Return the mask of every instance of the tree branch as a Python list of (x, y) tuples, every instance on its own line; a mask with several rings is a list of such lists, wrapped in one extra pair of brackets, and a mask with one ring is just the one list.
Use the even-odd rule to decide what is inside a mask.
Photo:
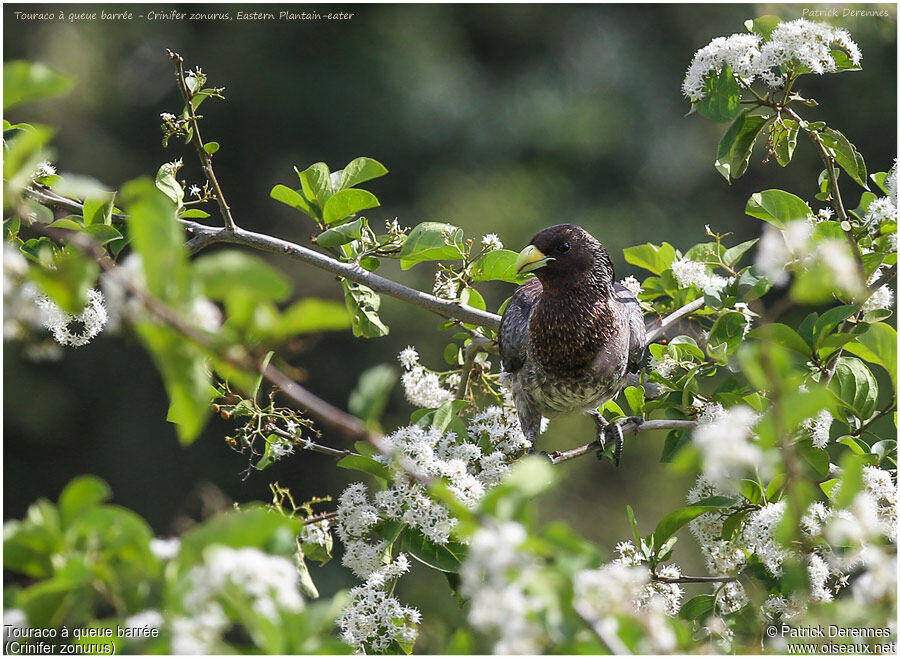
[(675, 578), (671, 578), (651, 575), (651, 580), (655, 582), (680, 584), (689, 583), (703, 583), (726, 582), (733, 582), (739, 579), (735, 576), (683, 576)]
[(177, 53), (166, 48), (167, 54), (172, 61), (175, 68), (178, 85), (184, 99), (189, 119), (191, 131), (191, 140), (194, 145), (204, 173), (213, 190), (222, 215), (226, 231), (232, 231), (237, 228), (221, 187), (216, 177), (212, 163), (212, 155), (205, 150), (204, 144), (200, 135), (198, 118), (195, 112), (192, 100), (194, 95), (188, 87), (186, 83), (183, 67), (183, 58)]
[[(658, 420), (647, 420), (637, 424), (629, 419), (621, 423), (623, 434), (636, 434), (642, 431), (685, 429), (691, 429), (697, 425), (696, 421), (688, 420), (673, 420), (662, 419)], [(550, 453), (547, 456), (554, 465), (595, 452), (602, 449), (599, 441), (595, 440), (587, 444), (569, 450)]]
[(210, 227), (194, 222), (181, 220), (191, 237), (188, 246), (194, 252), (211, 244), (219, 242), (247, 246), (263, 251), (282, 254), (369, 287), (376, 291), (424, 308), (444, 317), (478, 325), (495, 330), (499, 329), (500, 319), (498, 315), (437, 297), (403, 285), (368, 271), (354, 263), (344, 263), (301, 245), (262, 234), (238, 228), (231, 231), (216, 227)]
[(645, 347), (659, 338), (665, 331), (669, 327), (682, 318), (698, 310), (704, 306), (704, 298), (701, 297), (685, 305), (659, 320), (659, 326), (652, 329), (648, 329), (645, 342)]

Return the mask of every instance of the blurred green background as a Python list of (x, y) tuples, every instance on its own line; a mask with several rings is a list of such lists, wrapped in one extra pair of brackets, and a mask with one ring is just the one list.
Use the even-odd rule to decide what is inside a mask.
[[(806, 5), (194, 5), (5, 5), (3, 58), (39, 60), (75, 78), (76, 88), (63, 99), (14, 109), (9, 120), (42, 122), (57, 128), (55, 162), (60, 171), (90, 175), (113, 187), (183, 156), (188, 183), (202, 182), (192, 151), (180, 144), (162, 149), (158, 115), (181, 108), (165, 47), (183, 54), (188, 67), (202, 66), (210, 85), (225, 86), (227, 100), (204, 104), (203, 137), (223, 145), (216, 157), (217, 174), (240, 226), (301, 242), (312, 233), (309, 221), (268, 196), (274, 184), (298, 185), (292, 169), (323, 160), (336, 170), (358, 155), (377, 158), (391, 174), (367, 185), (383, 203), (367, 215), (374, 224), (396, 217), (406, 227), (427, 219), (455, 223), (474, 238), (491, 231), (517, 251), (543, 226), (564, 221), (581, 224), (608, 245), (620, 278), (635, 272), (621, 258), (623, 246), (664, 239), (683, 249), (704, 239), (704, 225), (735, 233), (734, 242), (758, 236), (760, 223), (742, 213), (749, 194), (776, 186), (810, 199), (820, 165), (804, 143), (788, 170), (756, 159), (745, 176), (730, 187), (711, 166), (724, 126), (687, 113), (679, 85), (694, 52), (715, 37), (743, 31), (743, 20), (766, 14), (798, 19)], [(300, 454), (241, 481), (246, 459), (226, 448), (222, 438), (233, 426), (217, 418), (195, 445), (182, 450), (165, 418), (166, 401), (159, 377), (136, 341), (127, 336), (97, 340), (53, 363), (24, 362), (15, 343), (4, 346), (4, 517), (19, 517), (37, 496), (53, 497), (78, 473), (93, 472), (111, 483), (117, 503), (136, 510), (162, 535), (176, 533), (198, 517), (236, 501), (268, 499), (268, 483), (277, 480), (300, 498), (339, 494), (351, 477), (320, 454)], [(815, 5), (807, 8), (839, 10), (833, 23), (848, 29), (863, 51), (863, 71), (837, 76), (806, 76), (796, 90), (822, 103), (804, 114), (842, 130), (865, 156), (870, 171), (887, 171), (896, 156), (896, 5)], [(646, 530), (682, 499), (692, 480), (658, 463), (664, 435), (643, 435), (629, 442), (621, 468), (587, 458), (568, 463), (563, 484), (539, 506), (541, 520), (563, 519), (608, 550), (629, 534), (624, 505), (630, 502)], [(312, 390), (343, 408), (360, 372), (415, 344), (426, 364), (440, 368), (447, 336), (436, 332), (437, 317), (385, 297), (382, 316), (392, 331), (386, 339), (354, 340), (348, 331), (306, 340), (293, 360)], [(14, 12), (170, 11), (315, 11), (324, 17), (315, 21), (33, 21), (17, 19)], [(436, 649), (462, 615), (439, 575), (419, 567), (425, 577), (402, 579), (401, 597), (426, 615), (418, 652)], [(341, 299), (334, 278), (296, 262), (275, 258), (271, 261), (293, 278), (297, 294)], [(570, 447), (590, 440), (594, 424), (584, 417), (556, 420), (543, 441), (545, 449)], [(407, 284), (430, 291), (435, 269), (427, 263), (403, 274), (390, 262), (381, 271)], [(353, 578), (333, 563), (313, 574), (324, 593), (354, 584)], [(387, 410), (385, 428), (407, 423), (411, 409), (397, 389)], [(887, 10), (890, 17), (840, 18), (843, 8)], [(512, 291), (509, 285), (496, 284), (485, 292), (493, 310)], [(689, 573), (703, 569), (684, 547), (675, 555)], [(350, 20), (327, 21), (329, 10), (354, 14)], [(851, 208), (859, 197), (848, 185)]]

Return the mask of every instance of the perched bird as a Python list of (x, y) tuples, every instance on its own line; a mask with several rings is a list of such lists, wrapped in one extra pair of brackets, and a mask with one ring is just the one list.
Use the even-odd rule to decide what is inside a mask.
[(598, 406), (615, 397), (625, 384), (627, 374), (638, 370), (643, 353), (645, 325), (638, 301), (624, 286), (615, 282), (614, 269), (608, 253), (601, 243), (578, 225), (561, 224), (541, 230), (520, 253), (516, 262), (517, 273), (534, 272), (535, 276), (515, 291), (502, 318), (499, 333), (499, 346), (504, 380), (511, 391), (523, 431), (534, 447), (543, 418), (574, 412), (591, 412), (597, 421), (599, 443), (604, 447), (611, 432), (616, 440), (615, 460), (617, 465), (624, 444), (620, 425), (608, 425), (597, 410)]

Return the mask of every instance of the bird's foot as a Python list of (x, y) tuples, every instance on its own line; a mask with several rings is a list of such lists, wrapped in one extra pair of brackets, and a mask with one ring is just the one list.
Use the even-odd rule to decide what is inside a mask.
[(597, 440), (600, 446), (600, 450), (597, 457), (601, 459), (604, 455), (607, 444), (610, 439), (614, 440), (614, 445), (613, 460), (616, 466), (619, 466), (624, 447), (624, 426), (631, 424), (638, 428), (644, 422), (642, 417), (636, 416), (632, 416), (615, 423), (608, 423), (600, 416), (594, 416), (597, 421)]

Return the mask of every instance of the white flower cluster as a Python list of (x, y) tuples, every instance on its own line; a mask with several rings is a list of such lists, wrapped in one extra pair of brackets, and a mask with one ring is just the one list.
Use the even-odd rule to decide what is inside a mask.
[(150, 540), (150, 551), (159, 559), (165, 561), (171, 560), (175, 558), (179, 552), (181, 547), (181, 540), (175, 536), (171, 538), (154, 538)]
[(667, 379), (670, 378), (681, 365), (680, 362), (670, 355), (666, 354), (659, 358), (651, 356), (648, 363), (649, 370), (657, 373), (662, 377)]
[[(629, 617), (642, 624), (645, 634), (641, 647), (637, 653), (667, 653), (672, 651), (676, 644), (676, 636), (667, 621), (666, 604), (662, 598), (653, 596), (645, 605), (639, 607), (638, 602), (644, 589), (650, 582), (650, 570), (642, 566), (631, 566), (615, 562), (594, 570), (585, 570), (575, 574), (573, 605), (577, 612), (587, 621), (593, 625), (601, 637), (609, 639), (618, 638), (619, 626), (619, 616)], [(622, 647), (609, 647), (616, 653), (629, 652), (623, 642)]]
[(764, 506), (748, 514), (743, 525), (741, 539), (748, 550), (757, 555), (769, 571), (776, 576), (780, 576), (783, 562), (788, 553), (777, 542), (774, 537), (774, 531), (783, 519), (786, 505), (784, 500)]
[[(684, 591), (680, 584), (657, 581), (649, 581), (641, 588), (635, 602), (638, 608), (645, 608), (655, 604), (653, 599), (659, 599), (662, 603), (667, 614), (676, 615), (679, 611)], [(632, 567), (638, 567), (644, 564), (646, 558), (631, 541), (619, 542), (615, 549), (620, 555), (611, 563)], [(671, 579), (680, 578), (682, 574), (680, 567), (674, 564), (657, 566), (657, 575), (662, 577)]]
[[(36, 302), (38, 307), (42, 312), (42, 325), (52, 333), (54, 340), (61, 345), (79, 347), (86, 344), (103, 330), (108, 318), (103, 296), (99, 290), (92, 289), (87, 292), (87, 303), (82, 313), (76, 316), (65, 312), (45, 295), (39, 296)], [(82, 325), (81, 331), (73, 331), (71, 326), (75, 323)]]
[(455, 398), (454, 392), (442, 387), (439, 375), (429, 371), (418, 362), (419, 357), (415, 348), (409, 346), (399, 353), (399, 361), (406, 371), (400, 378), (408, 401), (415, 406), (426, 408), (436, 408)]
[(728, 37), (718, 37), (696, 52), (682, 84), (683, 93), (694, 103), (705, 97), (705, 81), (711, 73), (718, 73), (727, 65), (745, 86), (760, 77), (768, 87), (777, 88), (785, 82), (780, 68), (797, 65), (802, 66), (814, 73), (821, 74), (837, 70), (838, 66), (831, 51), (837, 46), (843, 50), (854, 65), (859, 65), (862, 57), (859, 49), (846, 30), (835, 28), (827, 24), (800, 19), (778, 24), (767, 41), (754, 34), (734, 34)]
[(43, 178), (51, 176), (56, 174), (56, 168), (50, 161), (42, 161), (37, 166), (32, 176), (33, 179)]
[(483, 236), (481, 240), (481, 244), (485, 251), (491, 251), (503, 249), (503, 244), (497, 235), (493, 233), (490, 233)]
[[(707, 568), (711, 574), (725, 576), (734, 575), (739, 572), (746, 562), (746, 556), (743, 550), (732, 542), (720, 538), (727, 511), (714, 511), (701, 515), (690, 522), (689, 528), (696, 540), (705, 559)], [(697, 480), (694, 487), (687, 493), (686, 500), (690, 505), (711, 497), (725, 495), (725, 491), (702, 474)], [(720, 405), (710, 405), (715, 413), (715, 407)], [(724, 409), (720, 412), (724, 416)]]
[(640, 282), (633, 276), (629, 276), (618, 282), (625, 288), (636, 298), (637, 298), (643, 290)]
[(708, 289), (712, 291), (718, 291), (725, 287), (730, 281), (730, 279), (717, 275), (709, 273), (708, 268), (704, 263), (693, 261), (684, 257), (672, 263), (671, 269), (679, 285), (683, 287), (695, 286), (701, 289)]
[(473, 628), (496, 633), (497, 639), (493, 647), (493, 654), (535, 654), (540, 652), (540, 640), (544, 633), (535, 617), (543, 608), (542, 602), (528, 592), (528, 586), (533, 580), (539, 566), (534, 557), (520, 549), (527, 536), (524, 527), (514, 521), (494, 526), (484, 526), (477, 531), (472, 539), (467, 557), (460, 570), (461, 592), (471, 600), (468, 619)]
[(191, 569), (187, 577), (189, 586), (182, 599), (182, 607), (190, 616), (174, 618), (171, 623), (172, 638), (170, 647), (175, 654), (200, 654), (215, 653), (222, 635), (231, 624), (219, 599), (223, 595), (232, 596), (235, 589), (240, 590), (247, 598), (253, 611), (258, 615), (274, 620), (283, 612), (298, 612), (304, 610), (304, 602), (299, 591), (299, 578), (295, 564), (283, 557), (269, 555), (255, 548), (234, 548), (216, 545), (206, 549), (203, 563)]
[[(883, 309), (888, 309), (895, 304), (895, 297), (893, 292), (888, 285), (885, 284), (875, 290), (863, 304), (861, 308), (865, 312)], [(879, 266), (872, 274), (865, 285), (870, 286), (882, 275), (883, 266)]]
[(327, 546), (330, 538), (330, 523), (328, 519), (323, 519), (312, 523), (305, 523), (301, 529), (299, 537), (302, 543), (315, 544), (321, 546)]
[[(402, 427), (384, 439), (391, 448), (392, 455), (374, 457), (395, 472), (390, 488), (376, 492), (370, 501), (363, 483), (351, 483), (339, 497), (336, 530), (344, 546), (343, 563), (372, 589), (372, 575), (382, 571), (387, 554), (387, 541), (373, 534), (374, 526), (386, 521), (399, 522), (418, 531), (425, 537), (438, 544), (446, 544), (457, 521), (444, 505), (433, 500), (410, 474), (423, 478), (444, 478), (450, 491), (465, 505), (475, 508), (487, 489), (500, 481), (514, 458), (520, 456), (529, 445), (520, 428), (514, 411), (510, 408), (489, 407), (472, 418), (467, 427), (468, 440), (460, 440), (455, 433), (416, 426)], [(401, 364), (415, 364), (418, 356), (413, 348), (407, 348), (400, 355)], [(491, 451), (485, 453), (477, 443), (486, 438)], [(346, 638), (361, 636), (355, 631)]]
[(822, 409), (815, 417), (807, 419), (803, 424), (804, 429), (808, 430), (810, 434), (813, 446), (817, 448), (824, 448), (828, 445), (830, 433), (830, 429), (833, 422), (833, 415), (826, 409)]
[(457, 301), (459, 293), (459, 285), (456, 280), (452, 278), (449, 274), (443, 271), (438, 271), (435, 276), (435, 282), (433, 288), (433, 294), (437, 297), (451, 301)]
[(736, 406), (724, 411), (708, 422), (699, 422), (692, 434), (692, 440), (703, 458), (703, 471), (709, 480), (722, 486), (730, 479), (741, 477), (744, 471), (758, 466), (761, 472), (768, 471), (768, 461), (764, 453), (757, 444), (753, 432), (753, 427), (758, 420), (757, 414), (747, 406)]
[(399, 600), (388, 595), (384, 588), (410, 569), (407, 555), (400, 553), (394, 561), (369, 574), (363, 585), (352, 588), (350, 592), (350, 601), (339, 617), (338, 623), (342, 631), (342, 639), (361, 653), (368, 651), (375, 653), (382, 653), (390, 649), (394, 642), (406, 645), (413, 645), (417, 636), (417, 626), (421, 619), (421, 615), (417, 609), (402, 605)]

